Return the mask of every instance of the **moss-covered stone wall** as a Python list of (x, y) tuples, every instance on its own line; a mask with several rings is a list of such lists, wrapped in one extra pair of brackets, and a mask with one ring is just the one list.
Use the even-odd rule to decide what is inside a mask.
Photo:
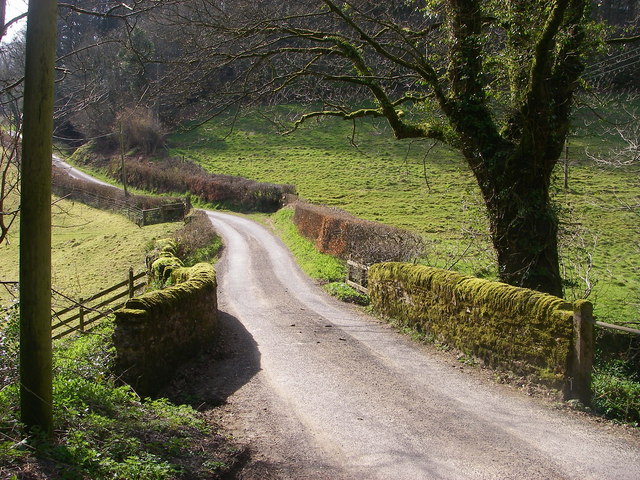
[(445, 270), (403, 263), (383, 263), (372, 266), (369, 271), (369, 293), (372, 304), (378, 311), (457, 349), (480, 358), (490, 366), (506, 368), (516, 373), (563, 388), (569, 384), (573, 370), (574, 306), (562, 299), (534, 291), (476, 278)]
[(179, 365), (195, 355), (212, 342), (217, 332), (218, 318), (217, 314), (216, 275), (213, 266), (207, 263), (200, 263), (190, 268), (175, 267), (171, 269), (169, 283), (174, 285), (158, 290), (149, 292), (141, 296), (128, 300), (123, 308), (115, 313), (115, 330), (113, 338), (117, 353), (116, 358), (116, 372), (141, 395), (153, 395), (169, 380)]

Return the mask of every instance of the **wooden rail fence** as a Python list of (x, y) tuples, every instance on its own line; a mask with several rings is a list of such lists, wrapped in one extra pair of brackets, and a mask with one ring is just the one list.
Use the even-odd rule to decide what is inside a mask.
[[(53, 313), (52, 318), (52, 327), (53, 339), (58, 339), (76, 332), (86, 332), (94, 328), (96, 322), (123, 306), (126, 300), (133, 297), (135, 292), (146, 285), (146, 271), (135, 275), (130, 268), (128, 279), (93, 295), (85, 300), (81, 298), (73, 305)], [(108, 299), (103, 298), (111, 294)]]
[(121, 213), (139, 226), (149, 225), (183, 220), (191, 206), (184, 202), (180, 202), (162, 205), (156, 208), (142, 209), (128, 202), (124, 199), (106, 196), (84, 189), (58, 184), (54, 182), (52, 186), (56, 194), (64, 198), (75, 199), (89, 205), (99, 208), (106, 208)]
[(347, 261), (348, 270), (345, 282), (348, 285), (364, 294), (368, 294), (368, 274), (369, 266), (352, 260), (351, 259)]

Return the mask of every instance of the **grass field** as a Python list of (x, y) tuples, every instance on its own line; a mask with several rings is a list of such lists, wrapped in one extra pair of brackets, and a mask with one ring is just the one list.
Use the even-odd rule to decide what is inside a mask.
[[(52, 282), (55, 289), (74, 299), (87, 296), (126, 279), (131, 266), (137, 273), (145, 268), (145, 250), (153, 239), (169, 236), (173, 231), (182, 226), (181, 222), (138, 227), (123, 216), (88, 207), (78, 202), (60, 201), (53, 206), (52, 259)], [(8, 242), (0, 245), (0, 279), (6, 281), (18, 280), (19, 237), (19, 226), (17, 221), (12, 228)], [(11, 298), (7, 290), (3, 289), (0, 293), (0, 304), (6, 304)]]
[[(214, 120), (193, 131), (172, 135), (171, 154), (194, 160), (213, 172), (242, 176), (260, 181), (295, 184), (301, 196), (313, 202), (342, 208), (358, 216), (419, 232), (427, 240), (425, 263), (490, 278), (495, 277), (495, 264), (487, 233), (487, 225), (481, 200), (474, 179), (458, 153), (440, 145), (433, 146), (429, 141), (395, 141), (383, 122), (363, 121), (358, 123), (353, 136), (353, 124), (331, 119), (314, 121), (290, 135), (278, 135), (278, 120), (289, 121), (299, 108), (279, 107), (270, 111), (255, 112), (232, 119)], [(589, 299), (594, 302), (597, 316), (604, 321), (621, 322), (637, 320), (640, 300), (640, 250), (638, 246), (638, 216), (623, 206), (637, 203), (640, 196), (640, 169), (609, 169), (595, 164), (586, 157), (585, 148), (605, 150), (603, 139), (582, 135), (573, 139), (569, 154), (569, 189), (563, 189), (563, 172), (559, 166), (554, 187), (554, 197), (562, 223), (562, 266), (567, 281), (566, 298), (581, 298), (590, 287)]]

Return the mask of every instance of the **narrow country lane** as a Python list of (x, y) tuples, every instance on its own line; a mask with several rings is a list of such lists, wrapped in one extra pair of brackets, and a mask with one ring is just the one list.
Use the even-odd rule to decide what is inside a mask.
[(57, 156), (53, 154), (52, 161), (53, 165), (63, 170), (72, 178), (87, 181), (96, 184), (110, 187), (114, 187), (107, 183), (97, 179), (73, 167), (67, 163)]
[(221, 383), (232, 389), (225, 394), (227, 412), (234, 420), (238, 433), (258, 443), (268, 465), (262, 478), (430, 479), (640, 479), (640, 443), (638, 433), (553, 408), (550, 404), (466, 373), (424, 347), (399, 334), (381, 322), (327, 296), (300, 272), (285, 247), (265, 228), (246, 218), (217, 212), (207, 212), (212, 222), (225, 241), (224, 253), (217, 267), (219, 283), (219, 308), (223, 318), (230, 322), (243, 338), (244, 350), (219, 374)]

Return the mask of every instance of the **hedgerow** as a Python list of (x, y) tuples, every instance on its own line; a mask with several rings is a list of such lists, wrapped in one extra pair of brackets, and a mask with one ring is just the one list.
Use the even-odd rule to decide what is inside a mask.
[[(126, 164), (127, 183), (141, 189), (163, 193), (177, 192), (181, 193), (188, 192), (205, 202), (217, 204), (225, 204), (232, 207), (242, 209), (268, 212), (277, 210), (282, 204), (282, 199), (285, 194), (295, 193), (295, 187), (291, 185), (284, 185), (258, 182), (240, 177), (224, 175), (212, 174), (191, 162), (175, 158), (169, 158), (160, 160), (128, 160)], [(120, 160), (111, 162), (110, 175), (120, 178)]]
[(320, 251), (346, 260), (351, 259), (368, 265), (385, 261), (406, 261), (411, 260), (419, 256), (424, 247), (420, 236), (411, 232), (379, 223), (361, 219), (339, 209), (310, 204), (302, 201), (293, 202), (294, 215), (293, 220), (301, 234), (315, 243), (316, 248)]

